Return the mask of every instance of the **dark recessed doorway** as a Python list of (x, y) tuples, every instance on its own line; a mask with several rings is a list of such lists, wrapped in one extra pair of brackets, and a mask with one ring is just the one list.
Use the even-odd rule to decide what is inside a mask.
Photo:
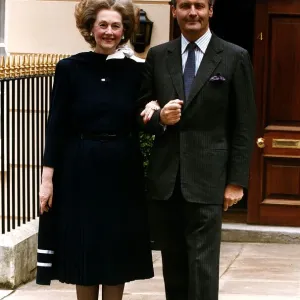
[[(252, 58), (253, 50), (253, 39), (254, 29), (255, 11), (255, 7), (256, 1), (252, 0), (216, 0), (214, 7), (214, 14), (211, 20), (210, 25), (212, 31), (221, 38), (238, 45), (248, 50)], [(170, 38), (174, 39), (180, 36), (180, 31), (176, 20), (173, 19), (171, 15), (171, 27)]]

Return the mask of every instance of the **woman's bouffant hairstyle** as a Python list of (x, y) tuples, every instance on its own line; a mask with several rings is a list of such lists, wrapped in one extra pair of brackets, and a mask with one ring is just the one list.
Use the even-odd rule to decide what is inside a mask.
[(91, 34), (91, 31), (96, 20), (97, 15), (100, 10), (105, 9), (117, 11), (122, 17), (122, 21), (124, 29), (124, 38), (121, 39), (120, 45), (126, 44), (130, 38), (133, 32), (136, 28), (136, 19), (134, 6), (130, 0), (81, 0), (76, 6), (75, 11), (76, 25), (84, 39), (90, 44), (92, 48), (96, 48), (96, 43), (94, 38)]

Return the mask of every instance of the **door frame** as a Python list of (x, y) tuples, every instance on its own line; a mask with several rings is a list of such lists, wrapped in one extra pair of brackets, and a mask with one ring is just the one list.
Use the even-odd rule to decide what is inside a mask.
[[(257, 110), (257, 121), (256, 138), (262, 136), (263, 132), (263, 118), (266, 108), (263, 103), (264, 97), (265, 99), (267, 76), (267, 68), (268, 38), (268, 21), (265, 17), (267, 13), (268, 3), (266, 0), (256, 0), (254, 40), (253, 51), (253, 64), (255, 79), (255, 98)], [(258, 224), (260, 219), (260, 203), (262, 194), (263, 194), (261, 181), (263, 173), (261, 149), (257, 147), (255, 140), (255, 143), (250, 168), (250, 174), (248, 195), (247, 216), (247, 223), (254, 224)], [(259, 189), (255, 188), (259, 186)]]

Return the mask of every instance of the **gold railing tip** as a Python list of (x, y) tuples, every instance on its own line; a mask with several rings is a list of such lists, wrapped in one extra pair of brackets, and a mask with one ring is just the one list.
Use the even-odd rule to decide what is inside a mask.
[(46, 54), (40, 54), (39, 61), (40, 66), (40, 70), (41, 74), (46, 74), (46, 61), (45, 63)]
[(44, 65), (47, 64), (47, 60), (48, 58), (47, 54), (42, 54), (41, 56), (42, 62)]
[(1, 56), (0, 59), (0, 79), (4, 78), (4, 72), (5, 60), (4, 56)]
[(7, 56), (5, 59), (5, 67), (8, 68), (10, 64), (10, 56)]
[(21, 56), (19, 55), (16, 56), (15, 64), (16, 72), (15, 70), (16, 74), (16, 78), (17, 77), (21, 76), (21, 67), (20, 69), (21, 61)]
[(49, 74), (51, 73), (51, 54), (46, 54), (45, 61), (46, 72), (44, 73)]
[(24, 69), (25, 69), (24, 66), (24, 57), (25, 56), (21, 55), (19, 57), (19, 73), (21, 77), (24, 76), (24, 72), (25, 74)]
[(5, 57), (4, 68), (4, 77), (7, 78), (8, 78), (10, 74), (9, 75), (10, 65), (10, 57), (8, 56), (9, 57)]
[(54, 72), (55, 70), (55, 68), (57, 63), (56, 59), (57, 61), (56, 54), (54, 54), (52, 55), (51, 64), (51, 71)]
[(56, 54), (54, 54), (54, 61), (52, 65), (53, 71), (54, 72), (55, 72), (56, 66), (58, 62), (58, 55)]
[(4, 69), (5, 77), (9, 77), (10, 73), (9, 75), (10, 65), (10, 56), (7, 56), (5, 59), (5, 65)]
[(10, 56), (9, 69), (9, 77), (13, 77), (17, 76), (15, 74), (15, 56)]
[(21, 56), (20, 55), (16, 55), (15, 58), (15, 66), (18, 67), (20, 66), (20, 58)]
[(29, 57), (29, 75), (35, 75), (35, 58), (34, 54), (30, 54)]
[(39, 63), (40, 73), (41, 75), (44, 74), (44, 59), (43, 54), (39, 54)]
[(44, 54), (43, 57), (43, 62), (45, 67), (47, 67), (49, 63), (49, 58), (50, 58), (49, 54)]
[(37, 55), (34, 55), (34, 75), (39, 75), (40, 73), (39, 57), (38, 53)]
[(24, 57), (24, 61), (25, 75), (26, 76), (30, 75), (30, 55), (26, 54)]
[(42, 53), (38, 54), (23, 54), (21, 55), (17, 54), (5, 57), (0, 55), (0, 78), (14, 78), (31, 75), (42, 75), (46, 74), (50, 75), (55, 72), (56, 64), (62, 59), (66, 58), (70, 56), (69, 54), (53, 54)]
[(57, 58), (57, 56), (58, 55), (54, 54), (52, 56), (52, 66), (55, 66)]
[(34, 64), (37, 65), (39, 64), (39, 55), (34, 55), (33, 58)]

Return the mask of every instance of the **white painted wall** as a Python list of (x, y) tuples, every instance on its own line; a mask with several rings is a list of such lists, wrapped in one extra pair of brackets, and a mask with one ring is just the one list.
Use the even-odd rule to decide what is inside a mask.
[[(48, 0), (9, 0), (6, 4), (7, 32), (7, 49), (9, 53), (47, 53), (70, 54), (90, 50), (89, 46), (81, 36), (75, 25), (74, 10), (76, 1)], [(169, 40), (170, 7), (167, 1), (147, 0), (139, 0), (134, 2), (147, 12), (147, 16), (154, 22), (151, 46), (165, 42)]]

